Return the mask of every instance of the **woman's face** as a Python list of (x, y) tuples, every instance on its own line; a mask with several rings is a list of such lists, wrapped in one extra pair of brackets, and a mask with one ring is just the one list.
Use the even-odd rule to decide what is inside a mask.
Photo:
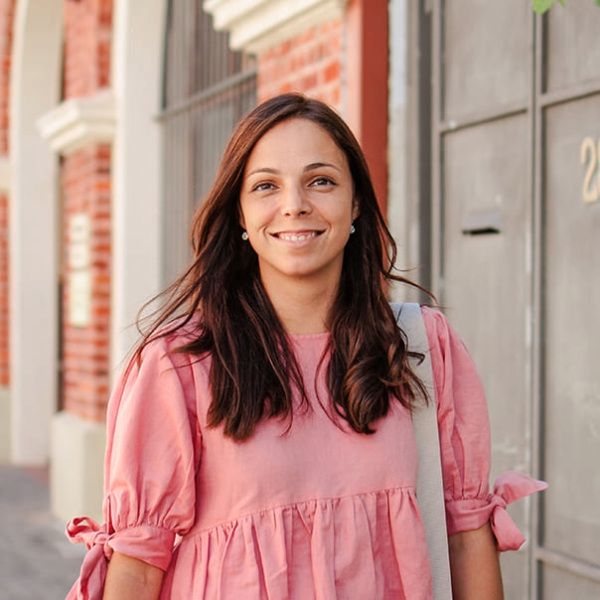
[(292, 281), (318, 282), (331, 286), (337, 286), (341, 276), (344, 248), (349, 238), (352, 221), (358, 216), (358, 208), (354, 200), (353, 181), (345, 155), (325, 129), (306, 119), (294, 118), (276, 125), (259, 140), (251, 153), (245, 170), (240, 197), (241, 216), (240, 223), (247, 232), (251, 246), (257, 254), (262, 281), (268, 290), (270, 286)]

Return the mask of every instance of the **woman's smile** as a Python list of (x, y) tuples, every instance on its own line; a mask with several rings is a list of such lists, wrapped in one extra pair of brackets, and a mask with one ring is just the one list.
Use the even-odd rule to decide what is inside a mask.
[(299, 242), (304, 242), (312, 240), (322, 233), (314, 230), (312, 231), (301, 231), (289, 232), (289, 231), (274, 233), (270, 235), (277, 238), (283, 241), (296, 243)]
[(281, 285), (287, 280), (314, 279), (334, 290), (338, 283), (342, 269), (344, 249), (349, 237), (351, 225), (358, 212), (354, 198), (353, 183), (345, 155), (325, 129), (309, 120), (295, 118), (276, 125), (261, 138), (253, 149), (246, 166), (240, 197), (241, 225), (247, 232), (249, 242), (258, 256), (261, 277), (267, 289), (271, 284)]

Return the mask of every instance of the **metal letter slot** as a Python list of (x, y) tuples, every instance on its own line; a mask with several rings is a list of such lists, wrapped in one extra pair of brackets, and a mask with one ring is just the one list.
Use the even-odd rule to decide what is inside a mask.
[(464, 235), (500, 234), (502, 230), (502, 217), (501, 212), (497, 210), (490, 211), (474, 212), (466, 217), (461, 228)]

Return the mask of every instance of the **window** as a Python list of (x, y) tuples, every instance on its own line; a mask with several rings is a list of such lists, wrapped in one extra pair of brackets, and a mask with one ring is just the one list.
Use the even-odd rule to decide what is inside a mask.
[(163, 97), (163, 110), (160, 116), (163, 132), (162, 142), (164, 175), (163, 230), (163, 284), (169, 284), (187, 265), (191, 257), (189, 230), (191, 215), (206, 194), (215, 176), (224, 147), (236, 122), (256, 104), (256, 61), (253, 55), (229, 50), (228, 33), (214, 31), (211, 16), (202, 10), (202, 0), (169, 0), (166, 36)]

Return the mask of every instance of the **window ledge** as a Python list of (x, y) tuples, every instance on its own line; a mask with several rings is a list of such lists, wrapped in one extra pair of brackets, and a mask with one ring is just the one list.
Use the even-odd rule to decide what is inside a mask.
[(297, 35), (318, 24), (334, 20), (343, 16), (347, 0), (296, 0), (292, 3), (287, 0), (204, 0), (203, 9), (213, 16), (215, 29), (230, 31), (230, 48), (258, 54), (273, 46)]
[(52, 150), (61, 154), (66, 155), (94, 144), (103, 143), (110, 143), (114, 140), (116, 125), (116, 109), (112, 91), (108, 89), (102, 89), (94, 96), (70, 99), (63, 102), (42, 117), (37, 121), (38, 128), (43, 138), (49, 141)]

